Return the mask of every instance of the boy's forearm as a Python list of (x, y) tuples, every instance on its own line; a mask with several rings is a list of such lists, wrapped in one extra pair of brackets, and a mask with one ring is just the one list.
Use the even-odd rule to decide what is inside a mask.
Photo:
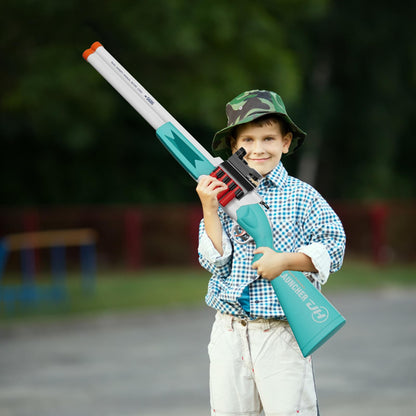
[(204, 219), (205, 231), (207, 235), (210, 239), (214, 247), (222, 257), (223, 254), (222, 233), (222, 226), (217, 212), (213, 212), (208, 210), (204, 210), (203, 213)]
[(262, 257), (253, 264), (253, 268), (257, 270), (259, 275), (269, 280), (272, 280), (277, 277), (285, 271), (288, 270), (304, 272), (317, 272), (317, 271), (310, 257), (303, 253), (295, 252), (296, 253), (282, 252), (277, 252), (267, 247), (260, 247), (253, 252), (256, 254), (262, 254)]
[(222, 238), (222, 225), (218, 215), (218, 196), (220, 193), (228, 188), (226, 184), (211, 176), (207, 175), (201, 175), (198, 180), (198, 184), (196, 190), (201, 201), (203, 212), (205, 231), (208, 237), (209, 237), (215, 248), (221, 256), (223, 255)]
[(287, 270), (299, 271), (304, 272), (312, 272), (314, 273), (318, 272), (313, 263), (310, 257), (303, 253), (296, 252), (294, 253), (281, 253), (285, 255), (287, 266)]

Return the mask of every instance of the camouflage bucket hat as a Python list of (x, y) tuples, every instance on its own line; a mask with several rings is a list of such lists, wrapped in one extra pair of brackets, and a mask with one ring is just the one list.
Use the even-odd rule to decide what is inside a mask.
[(247, 123), (266, 115), (280, 115), (288, 124), (290, 129), (293, 134), (293, 139), (288, 154), (293, 153), (296, 149), (300, 147), (306, 137), (306, 133), (299, 128), (290, 118), (287, 113), (283, 102), (280, 96), (274, 92), (263, 90), (253, 90), (244, 92), (226, 104), (227, 126), (215, 134), (212, 144), (213, 153), (217, 156), (227, 159), (231, 154), (231, 149), (229, 143), (229, 139), (233, 128), (239, 125)]

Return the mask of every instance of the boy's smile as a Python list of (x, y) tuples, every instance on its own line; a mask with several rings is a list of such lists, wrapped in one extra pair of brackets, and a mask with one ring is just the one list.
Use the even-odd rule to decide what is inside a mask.
[(276, 122), (269, 122), (260, 126), (254, 123), (248, 123), (238, 127), (236, 138), (233, 142), (232, 151), (234, 152), (243, 146), (247, 153), (245, 159), (250, 167), (256, 169), (263, 177), (271, 172), (278, 164), (283, 154), (288, 152), (292, 137), (292, 133), (288, 133), (284, 137), (281, 132), (280, 125)]

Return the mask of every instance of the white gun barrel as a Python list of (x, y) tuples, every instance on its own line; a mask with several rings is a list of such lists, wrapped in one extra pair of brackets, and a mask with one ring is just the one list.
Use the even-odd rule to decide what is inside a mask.
[[(185, 129), (156, 99), (126, 70), (104, 47), (100, 42), (94, 42), (91, 46), (91, 48), (86, 50), (83, 55), (84, 59), (88, 61), (146, 120), (156, 129), (166, 122), (170, 122), (215, 166), (222, 162), (222, 158), (215, 158)], [(108, 67), (103, 69), (103, 63)], [(125, 87), (120, 87), (122, 83)], [(134, 99), (135, 95), (139, 99)], [(126, 92), (129, 88), (130, 93)]]
[(126, 100), (154, 129), (158, 129), (162, 125), (166, 122), (150, 107), (146, 104), (145, 100), (136, 94), (134, 92), (125, 81), (122, 80), (95, 51), (91, 49), (87, 49), (83, 54), (84, 59), (94, 67), (113, 87), (117, 91), (123, 96)]

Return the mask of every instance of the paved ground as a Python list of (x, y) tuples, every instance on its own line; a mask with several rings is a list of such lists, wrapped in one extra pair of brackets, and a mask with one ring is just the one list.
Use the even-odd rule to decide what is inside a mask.
[[(209, 414), (207, 373), (208, 367), (206, 347), (213, 315), (209, 309), (203, 307), (194, 309), (105, 316), (56, 324), (20, 326), (9, 329), (0, 329), (0, 416), (200, 416)], [(347, 325), (315, 354), (315, 368), (322, 416), (393, 416), (416, 414), (416, 292), (393, 291), (368, 294), (352, 293), (329, 296), (347, 318)]]

